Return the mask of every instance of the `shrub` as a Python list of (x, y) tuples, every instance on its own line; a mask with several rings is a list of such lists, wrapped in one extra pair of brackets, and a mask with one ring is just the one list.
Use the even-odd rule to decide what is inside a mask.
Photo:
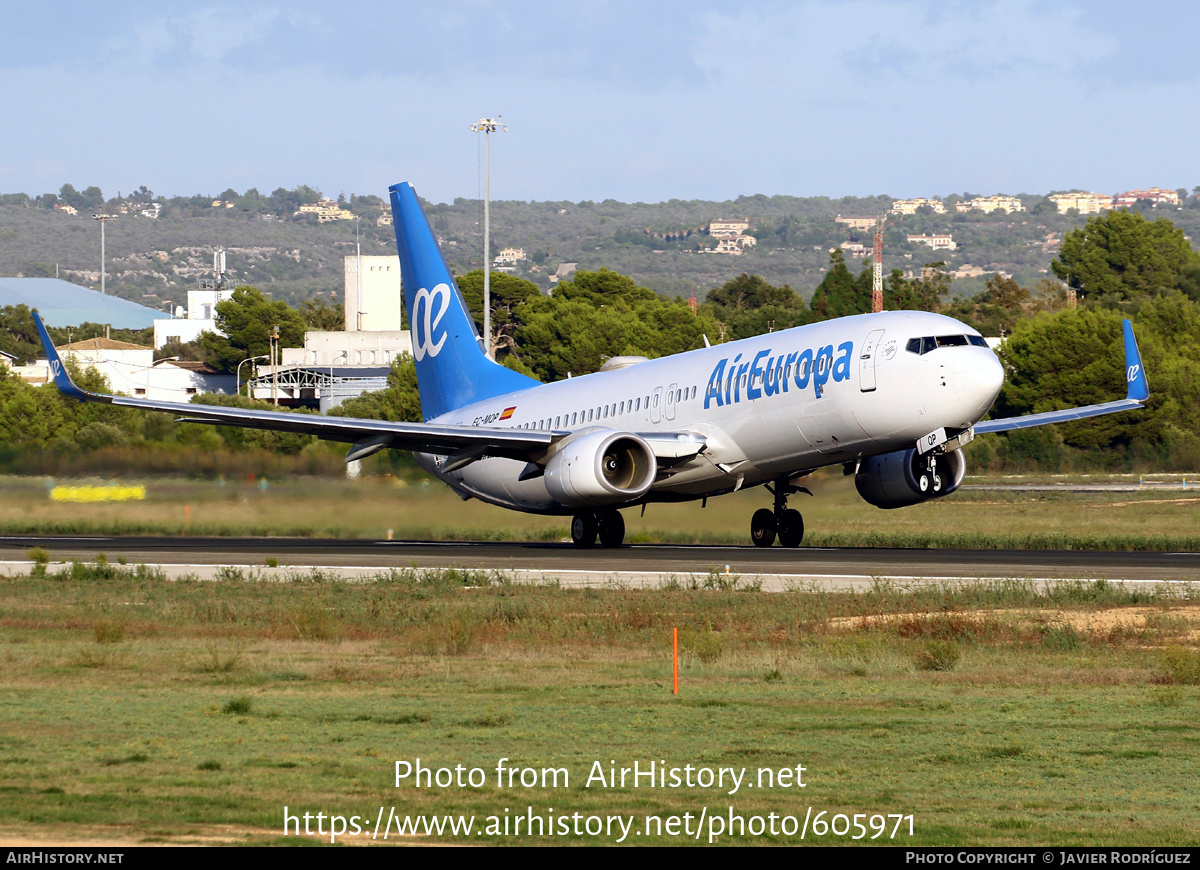
[(1071, 624), (1055, 624), (1042, 627), (1041, 643), (1046, 649), (1058, 651), (1069, 651), (1077, 649), (1082, 645), (1083, 640), (1079, 632)]
[(27, 551), (27, 558), (35, 563), (30, 576), (40, 579), (45, 577), (50, 556), (49, 552), (43, 548), (39, 547), (34, 547)]
[(707, 664), (715, 662), (723, 654), (724, 649), (720, 634), (712, 630), (710, 625), (704, 631), (684, 630), (680, 637), (680, 646), (683, 651), (692, 654), (700, 661)]
[(223, 713), (231, 715), (247, 715), (251, 713), (253, 706), (253, 700), (247, 696), (239, 696), (229, 700), (222, 708)]
[(1160, 655), (1161, 664), (1173, 682), (1183, 685), (1200, 685), (1200, 650), (1191, 649), (1179, 646), (1172, 646), (1164, 650)]
[(124, 639), (125, 634), (124, 627), (121, 623), (111, 620), (98, 620), (93, 625), (93, 631), (96, 642), (102, 644), (118, 643)]
[(953, 641), (945, 640), (931, 640), (917, 653), (916, 662), (919, 669), (929, 671), (946, 671), (953, 670), (957, 665), (961, 657), (961, 651), (959, 645)]

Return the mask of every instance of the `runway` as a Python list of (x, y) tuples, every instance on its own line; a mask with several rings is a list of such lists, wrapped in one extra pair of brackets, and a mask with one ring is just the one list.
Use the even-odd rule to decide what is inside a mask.
[(658, 586), (672, 579), (707, 578), (710, 572), (762, 583), (764, 590), (780, 590), (811, 583), (828, 588), (863, 587), (882, 577), (905, 582), (1007, 578), (1047, 581), (1066, 579), (1181, 583), (1200, 582), (1200, 553), (1019, 550), (824, 549), (634, 544), (615, 549), (578, 550), (566, 543), (528, 543), (381, 541), (283, 538), (115, 537), (91, 536), (1, 536), (0, 571), (9, 575), (28, 572), (27, 550), (37, 546), (49, 551), (52, 563), (74, 560), (92, 561), (102, 553), (112, 562), (161, 566), (169, 577), (192, 575), (204, 580), (214, 578), (220, 566), (233, 566), (266, 579), (288, 579), (318, 569), (351, 579), (372, 576), (391, 568), (453, 568), (498, 571), (516, 581), (558, 581), (565, 585)]

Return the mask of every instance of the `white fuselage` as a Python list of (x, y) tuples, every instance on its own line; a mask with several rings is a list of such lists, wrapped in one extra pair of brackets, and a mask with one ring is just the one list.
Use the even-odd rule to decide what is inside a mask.
[[(972, 426), (988, 412), (1003, 383), (1001, 363), (974, 330), (948, 317), (924, 312), (882, 312), (827, 321), (535, 387), (466, 406), (431, 421), (445, 424), (539, 429), (560, 432), (600, 429), (629, 432), (657, 438), (674, 433), (700, 435), (707, 443), (703, 452), (663, 473), (643, 501), (692, 499), (721, 494), (821, 467), (913, 447), (917, 440), (940, 428), (959, 430)], [(526, 462), (489, 457), (444, 474), (442, 457), (416, 453), (419, 463), (460, 493), (511, 509), (541, 513), (573, 513), (573, 508), (555, 502), (541, 477), (518, 480)], [(912, 339), (957, 337), (966, 343), (943, 342), (920, 353), (907, 349)]]

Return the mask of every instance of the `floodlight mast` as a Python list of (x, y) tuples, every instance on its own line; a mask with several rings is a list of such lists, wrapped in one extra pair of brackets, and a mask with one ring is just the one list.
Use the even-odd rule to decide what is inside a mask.
[(101, 289), (102, 295), (106, 293), (106, 282), (105, 225), (108, 221), (117, 219), (117, 215), (99, 214), (94, 214), (93, 218), (100, 222), (101, 230)]
[(499, 130), (507, 133), (507, 127), (501, 123), (501, 115), (493, 119), (484, 117), (470, 127), (473, 132), (483, 132), (485, 136), (484, 240), (484, 254), (483, 261), (484, 269), (483, 314), (484, 352), (490, 359), (492, 355), (491, 340), (490, 292), (490, 134)]

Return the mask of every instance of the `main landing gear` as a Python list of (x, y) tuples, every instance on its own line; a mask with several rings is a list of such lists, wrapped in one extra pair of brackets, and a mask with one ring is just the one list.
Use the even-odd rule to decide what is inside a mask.
[(788, 496), (793, 493), (800, 492), (811, 494), (806, 488), (793, 485), (786, 480), (775, 481), (774, 488), (771, 484), (764, 485), (774, 496), (774, 509), (760, 509), (754, 513), (751, 523), (751, 537), (754, 544), (760, 547), (770, 547), (778, 536), (781, 546), (792, 548), (799, 547), (804, 535), (804, 524), (800, 511), (786, 508)]
[(625, 525), (621, 513), (614, 509), (602, 509), (597, 511), (577, 514), (573, 517), (571, 527), (572, 543), (578, 548), (592, 548), (598, 538), (604, 548), (616, 548), (622, 544), (625, 532)]

